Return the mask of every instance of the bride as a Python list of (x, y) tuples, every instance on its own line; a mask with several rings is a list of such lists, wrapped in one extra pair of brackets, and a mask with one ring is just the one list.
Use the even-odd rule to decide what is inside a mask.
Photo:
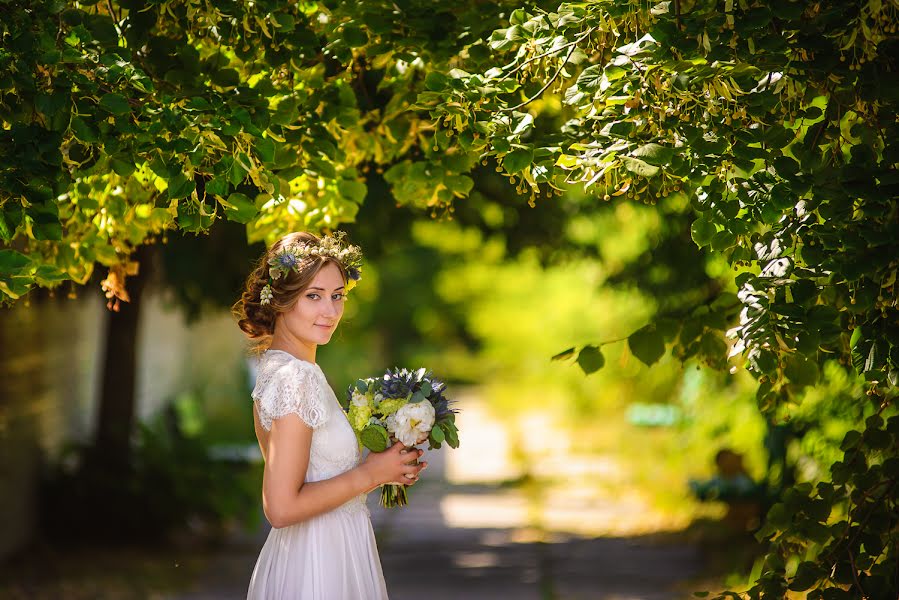
[(369, 491), (385, 483), (413, 484), (427, 463), (415, 463), (422, 451), (408, 450), (398, 442), (382, 453), (369, 453), (364, 462), (354, 433), (316, 360), (316, 347), (329, 341), (343, 314), (346, 292), (359, 278), (361, 256), (358, 247), (345, 245), (342, 234), (320, 238), (308, 233), (291, 233), (281, 238), (266, 252), (247, 281), (241, 299), (233, 306), (241, 328), (261, 353), (256, 385), (253, 391), (255, 431), (264, 459), (262, 498), (264, 512), (272, 527), (255, 566), (249, 586), (248, 599), (382, 599), (388, 596), (365, 498)]

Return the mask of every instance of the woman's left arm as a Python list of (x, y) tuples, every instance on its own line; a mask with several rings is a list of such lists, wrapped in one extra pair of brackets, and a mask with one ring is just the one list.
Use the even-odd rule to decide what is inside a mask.
[(268, 441), (263, 480), (263, 508), (266, 516), (273, 527), (280, 528), (295, 524), (334, 509), (354, 497), (367, 492), (381, 484), (392, 482), (410, 484), (416, 480), (407, 478), (407, 474), (415, 477), (428, 463), (406, 464), (420, 456), (422, 451), (414, 450), (409, 453), (401, 453), (404, 448), (403, 444), (396, 444), (386, 451), (370, 457), (359, 466), (327, 480), (305, 483), (305, 477), (309, 461), (313, 429), (295, 414), (289, 414), (273, 420)]

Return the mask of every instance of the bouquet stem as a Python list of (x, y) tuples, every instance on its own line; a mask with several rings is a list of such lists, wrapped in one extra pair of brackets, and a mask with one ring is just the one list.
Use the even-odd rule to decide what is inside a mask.
[[(406, 485), (386, 484), (381, 487), (380, 505), (386, 508), (399, 507), (403, 507), (408, 503)], [(390, 437), (391, 443), (397, 443), (396, 437), (392, 435)], [(409, 464), (418, 464), (417, 458)], [(404, 450), (404, 454), (410, 450)]]
[(380, 498), (380, 505), (386, 508), (399, 507), (404, 507), (407, 503), (407, 495), (406, 486), (400, 485), (387, 484), (382, 486)]

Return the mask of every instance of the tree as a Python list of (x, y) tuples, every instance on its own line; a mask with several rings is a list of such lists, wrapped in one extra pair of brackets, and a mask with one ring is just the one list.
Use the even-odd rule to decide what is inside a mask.
[[(635, 2), (564, 4), (554, 11), (516, 9), (507, 27), (495, 31), (467, 67), (431, 77), (417, 104), (445, 126), (435, 134), (435, 145), (495, 159), (511, 182), (537, 199), (576, 183), (603, 200), (625, 197), (696, 212), (689, 230), (695, 243), (725, 257), (739, 272), (734, 293), (717, 289), (694, 305), (660, 317), (628, 338), (630, 351), (650, 366), (669, 349), (682, 358), (697, 355), (723, 367), (725, 358), (746, 357), (746, 367), (759, 379), (759, 408), (774, 419), (789, 418), (789, 405), (819, 379), (825, 362), (834, 360), (865, 379), (867, 419), (844, 439), (845, 460), (833, 464), (831, 481), (797, 484), (771, 511), (762, 535), (773, 543), (763, 573), (749, 593), (751, 597), (781, 597), (789, 590), (811, 590), (809, 598), (894, 597), (899, 589), (894, 536), (899, 515), (894, 493), (899, 475), (899, 418), (894, 410), (899, 373), (899, 337), (896, 274), (899, 263), (899, 211), (897, 204), (899, 148), (896, 6), (889, 3), (710, 1), (675, 0), (651, 6)], [(602, 365), (597, 344), (559, 354), (577, 357), (588, 372)], [(548, 134), (534, 135), (535, 119), (562, 116), (565, 125)], [(804, 557), (797, 570), (789, 558)]]

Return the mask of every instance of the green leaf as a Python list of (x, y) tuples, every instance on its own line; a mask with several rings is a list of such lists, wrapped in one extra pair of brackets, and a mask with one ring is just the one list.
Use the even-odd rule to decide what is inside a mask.
[(571, 347), (551, 357), (551, 360), (562, 360), (570, 358), (574, 355), (575, 347)]
[(189, 178), (186, 174), (178, 172), (175, 176), (168, 179), (168, 195), (170, 199), (180, 199), (188, 196), (195, 190), (195, 183), (193, 178)]
[(577, 361), (584, 373), (588, 375), (597, 371), (603, 367), (605, 362), (604, 357), (597, 346), (588, 345), (581, 349), (578, 355)]
[(131, 109), (127, 99), (122, 95), (115, 93), (107, 93), (100, 98), (99, 105), (106, 110), (115, 115), (124, 115), (130, 113)]
[(854, 430), (849, 430), (845, 435), (841, 443), (840, 448), (841, 451), (845, 452), (855, 447), (861, 442), (862, 438), (862, 434), (858, 431)]
[(217, 69), (212, 73), (211, 80), (215, 85), (228, 88), (238, 86), (241, 81), (240, 73), (236, 69), (230, 68), (225, 68), (223, 69)]
[(675, 150), (655, 143), (649, 143), (638, 148), (632, 152), (632, 156), (639, 158), (651, 165), (662, 166), (669, 163), (675, 154)]
[(878, 367), (878, 361), (879, 357), (878, 355), (877, 348), (878, 344), (876, 340), (871, 344), (863, 369), (863, 372), (868, 372), (876, 370)]
[(261, 138), (257, 138), (254, 145), (254, 148), (259, 159), (265, 163), (271, 163), (274, 161), (275, 153), (275, 145), (273, 139), (263, 137)]
[(807, 561), (799, 564), (795, 575), (792, 579), (789, 585), (789, 589), (793, 591), (802, 591), (807, 590), (814, 586), (818, 581), (826, 576), (826, 571), (815, 562)]
[(342, 34), (345, 42), (351, 48), (361, 47), (368, 43), (368, 36), (366, 32), (358, 26), (353, 25), (349, 25), (344, 27)]
[(448, 85), (448, 77), (437, 71), (430, 71), (425, 78), (425, 87), (429, 90), (437, 92), (444, 90)]
[(455, 448), (459, 447), (458, 431), (453, 421), (441, 421), (439, 424), (440, 428), (445, 432), (446, 440), (450, 447)]
[(295, 20), (292, 15), (285, 13), (274, 13), (272, 16), (278, 29), (283, 32), (293, 31), (295, 28)]
[(659, 174), (661, 168), (651, 165), (645, 161), (627, 156), (620, 157), (625, 169), (641, 177), (650, 178), (654, 177)]
[(649, 367), (659, 360), (663, 355), (665, 351), (665, 347), (663, 338), (656, 330), (654, 325), (650, 324), (640, 329), (629, 336), (628, 341), (628, 346), (632, 354)]
[(429, 437), (435, 442), (439, 444), (443, 443), (446, 439), (445, 434), (441, 427), (435, 425), (431, 430)]
[(366, 197), (368, 191), (366, 184), (360, 181), (343, 179), (337, 183), (338, 190), (341, 196), (349, 200), (358, 204), (362, 204)]
[(863, 337), (862, 327), (856, 327), (853, 331), (850, 340), (850, 349), (855, 349), (858, 343)]
[(784, 372), (785, 376), (794, 384), (800, 387), (803, 387), (816, 384), (818, 377), (818, 366), (816, 362), (801, 354), (795, 353), (786, 358)]
[(0, 274), (0, 291), (14, 300), (19, 298), (30, 290), (33, 281), (31, 277), (20, 277), (16, 276), (8, 277)]
[(130, 161), (123, 160), (115, 157), (110, 157), (110, 165), (115, 173), (123, 177), (130, 175), (135, 171), (135, 165)]
[(711, 221), (704, 217), (701, 217), (692, 223), (691, 228), (691, 236), (693, 240), (699, 247), (703, 247), (709, 245), (717, 232), (715, 225)]
[(206, 193), (216, 196), (225, 196), (228, 192), (230, 185), (225, 176), (218, 175), (207, 181), (205, 187)]
[(726, 357), (727, 351), (727, 346), (720, 334), (713, 331), (707, 331), (702, 336), (700, 340), (700, 347), (704, 356), (713, 363), (719, 362)]
[(232, 193), (226, 200), (221, 202), (225, 208), (225, 215), (229, 220), (241, 223), (249, 223), (255, 218), (259, 211), (252, 200), (242, 193)]
[(444, 178), (444, 183), (451, 192), (458, 196), (467, 196), (473, 188), (474, 182), (470, 177), (462, 175), (449, 175)]
[(591, 91), (599, 89), (603, 74), (603, 70), (602, 66), (597, 64), (584, 69), (579, 76), (575, 84), (578, 89), (585, 91)]
[(372, 424), (365, 427), (360, 433), (360, 440), (364, 446), (373, 452), (382, 452), (386, 450), (388, 445), (389, 437), (387, 430), (381, 426)]
[(719, 252), (732, 247), (736, 242), (736, 238), (733, 233), (725, 229), (715, 233), (712, 237), (710, 245), (713, 251)]
[(13, 232), (5, 217), (2, 209), (0, 209), (0, 239), (7, 243), (11, 241), (13, 236)]
[(42, 286), (53, 286), (69, 278), (64, 272), (52, 265), (41, 265), (34, 273), (35, 280)]
[(533, 163), (533, 151), (530, 147), (526, 149), (517, 149), (510, 152), (505, 155), (502, 160), (503, 166), (508, 173), (515, 174), (523, 170)]
[(508, 21), (513, 25), (521, 25), (525, 23), (531, 16), (523, 9), (514, 9)]
[(79, 117), (73, 117), (71, 121), (71, 129), (76, 138), (85, 143), (94, 143), (98, 141), (98, 135), (92, 125)]
[(5, 249), (0, 251), (0, 274), (8, 274), (19, 273), (23, 268), (31, 263), (31, 259), (27, 256), (20, 253), (14, 250), (9, 250)]

